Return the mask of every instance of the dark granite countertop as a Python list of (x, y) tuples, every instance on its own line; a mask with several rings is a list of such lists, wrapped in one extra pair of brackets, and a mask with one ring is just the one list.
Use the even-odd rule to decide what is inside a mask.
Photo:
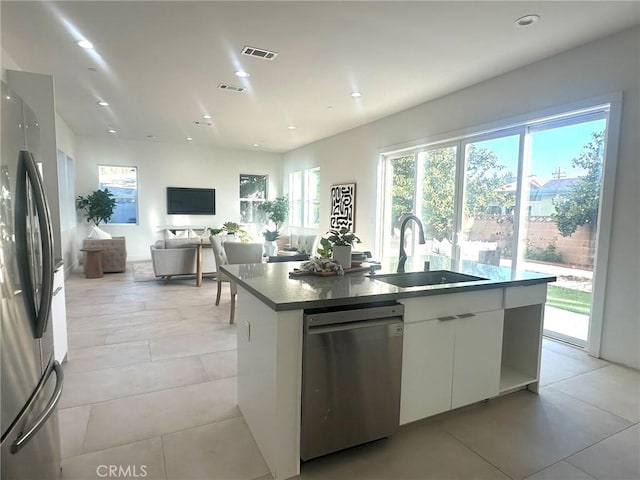
[[(521, 272), (513, 276), (508, 268), (463, 261), (457, 272), (482, 277), (488, 279), (461, 283), (431, 285), (405, 288), (375, 280), (376, 275), (370, 276), (368, 272), (347, 273), (343, 276), (331, 276), (327, 277), (307, 276), (290, 278), (289, 274), (300, 262), (274, 263), (239, 265), (224, 265), (219, 268), (226, 273), (273, 310), (278, 311), (328, 307), (395, 300), (405, 298), (499, 288), (554, 282), (556, 277), (544, 274), (529, 272)], [(385, 265), (375, 274), (392, 273), (396, 270), (394, 264)], [(431, 270), (450, 269), (438, 264), (438, 259), (431, 261)], [(421, 270), (408, 265), (407, 272)]]

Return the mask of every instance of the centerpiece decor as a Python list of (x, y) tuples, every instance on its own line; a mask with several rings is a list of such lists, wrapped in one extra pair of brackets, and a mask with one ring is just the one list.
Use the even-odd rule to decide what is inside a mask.
[(338, 263), (344, 268), (351, 268), (351, 254), (354, 243), (361, 243), (361, 241), (355, 234), (345, 227), (338, 230), (330, 229), (328, 238), (322, 237), (320, 241), (320, 246), (317, 250), (318, 255), (322, 258), (331, 258)]

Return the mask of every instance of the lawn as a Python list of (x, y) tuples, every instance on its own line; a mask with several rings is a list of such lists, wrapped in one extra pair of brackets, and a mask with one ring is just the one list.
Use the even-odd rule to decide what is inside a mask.
[(589, 315), (590, 313), (592, 293), (586, 292), (550, 285), (549, 284), (547, 298), (547, 305), (581, 314)]

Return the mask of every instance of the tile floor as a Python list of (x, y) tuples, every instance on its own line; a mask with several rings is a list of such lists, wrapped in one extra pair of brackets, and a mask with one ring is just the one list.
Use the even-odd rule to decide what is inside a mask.
[[(124, 274), (107, 274), (104, 278), (87, 280), (79, 272), (71, 275), (66, 284), (70, 349), (60, 413), (63, 461), (63, 480), (89, 480), (103, 478), (266, 480), (272, 478), (236, 406), (236, 327), (228, 325), (228, 287), (219, 308), (214, 306), (215, 283), (207, 278), (199, 289), (193, 279), (172, 280), (168, 285), (161, 282), (134, 282), (130, 269)], [(545, 339), (540, 396), (523, 391), (402, 427), (393, 437), (303, 464), (301, 479), (419, 479), (640, 480), (640, 373), (587, 356), (583, 352)]]

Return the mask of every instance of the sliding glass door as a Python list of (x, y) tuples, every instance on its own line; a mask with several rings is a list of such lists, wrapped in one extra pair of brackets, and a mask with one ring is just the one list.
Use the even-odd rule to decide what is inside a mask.
[(426, 255), (437, 268), (456, 268), (463, 260), (504, 267), (513, 271), (524, 270), (555, 275), (559, 280), (549, 287), (544, 327), (546, 334), (580, 345), (586, 345), (590, 318), (592, 283), (595, 260), (608, 110), (607, 106), (542, 120), (445, 143), (413, 149), (384, 159), (384, 209), (380, 242), (383, 258), (393, 259), (398, 257), (401, 218), (405, 213), (414, 213), (424, 222), (427, 245), (419, 245), (413, 227), (407, 232), (406, 249), (409, 257), (407, 269), (419, 270)]
[(469, 260), (487, 264), (511, 267), (514, 250), (514, 233), (516, 205), (518, 190), (517, 183), (520, 147), (522, 133), (507, 134), (503, 132), (492, 137), (484, 137), (465, 143), (465, 167), (464, 171), (461, 233), (458, 238), (461, 260)]
[(544, 123), (530, 128), (528, 134), (529, 138), (528, 163), (529, 174), (537, 179), (538, 186), (532, 186), (529, 193), (528, 214), (521, 219), (519, 239), (525, 270), (553, 274), (559, 279), (549, 286), (545, 315), (545, 334), (583, 346), (587, 343), (590, 317), (600, 201), (606, 119), (603, 111), (586, 115)]

